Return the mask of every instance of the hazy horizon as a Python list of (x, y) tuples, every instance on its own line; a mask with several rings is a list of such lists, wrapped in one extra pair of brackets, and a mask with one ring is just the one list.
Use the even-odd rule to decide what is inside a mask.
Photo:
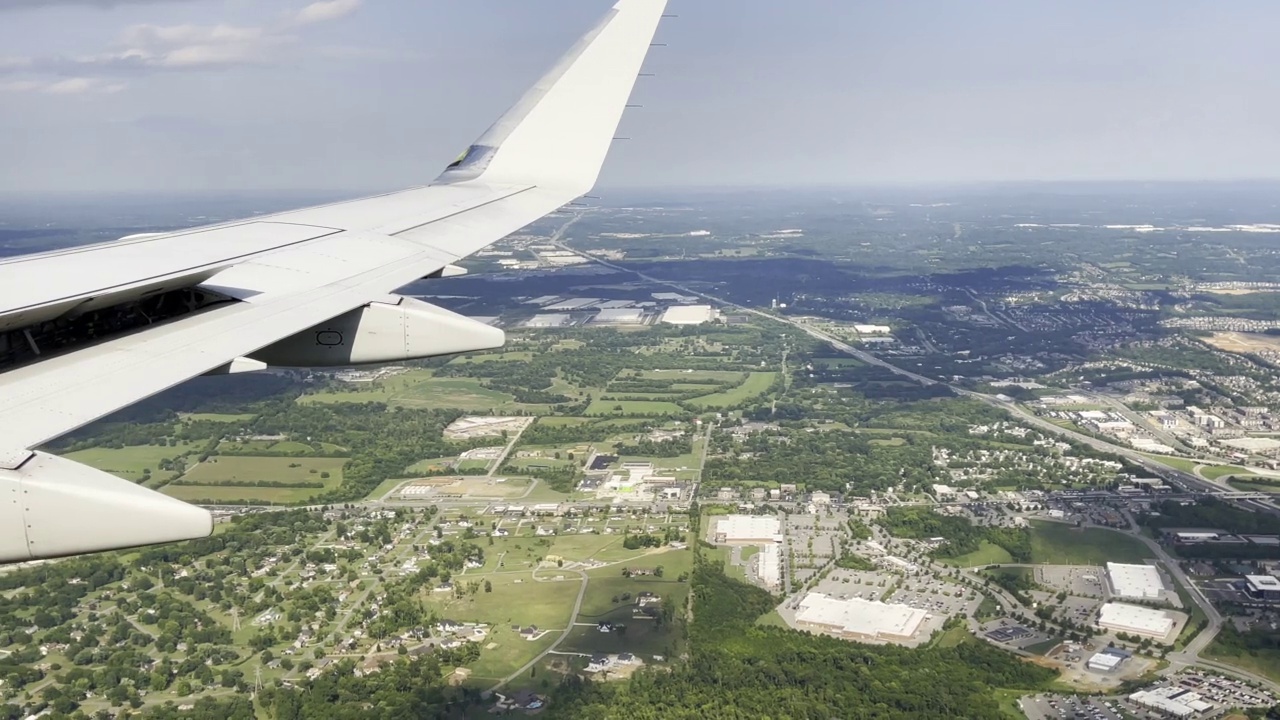
[[(1280, 49), (1267, 37), (1280, 6), (1256, 0), (1220, 5), (1191, 0), (1057, 3), (1002, 0), (966, 5), (926, 0), (890, 4), (749, 0), (732, 3), (673, 0), (645, 72), (619, 134), (632, 139), (617, 144), (601, 178), (601, 190), (875, 187), (1060, 182), (1270, 181), (1280, 179), (1279, 81)], [(279, 191), (360, 193), (425, 183), (479, 134), (610, 6), (609, 0), (509, 3), (498, 0), (412, 4), (375, 0), (257, 3), (235, 0), (0, 0), (0, 152), (6, 159), (0, 194)]]

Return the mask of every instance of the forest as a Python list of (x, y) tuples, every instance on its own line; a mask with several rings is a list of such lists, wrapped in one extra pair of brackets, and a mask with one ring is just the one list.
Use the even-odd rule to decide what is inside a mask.
[(1029, 531), (1025, 529), (977, 526), (962, 517), (940, 515), (928, 507), (891, 507), (879, 523), (893, 536), (902, 538), (923, 539), (938, 537), (946, 538), (946, 542), (933, 552), (936, 557), (956, 557), (977, 551), (984, 541), (1000, 546), (1010, 554), (1015, 562), (1024, 563), (1031, 561), (1031, 544)]

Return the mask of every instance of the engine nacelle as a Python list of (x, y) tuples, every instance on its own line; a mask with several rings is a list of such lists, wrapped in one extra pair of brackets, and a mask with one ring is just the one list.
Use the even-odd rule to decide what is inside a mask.
[(206, 537), (213, 532), (213, 519), (209, 512), (112, 475), (64, 458), (37, 452), (9, 454), (13, 462), (4, 460), (5, 453), (0, 453), (0, 563), (19, 562)]
[(288, 367), (315, 367), (386, 363), (498, 348), (505, 344), (505, 333), (501, 330), (425, 302), (406, 297), (390, 296), (386, 300), (374, 302), (254, 352), (249, 357), (273, 366)]

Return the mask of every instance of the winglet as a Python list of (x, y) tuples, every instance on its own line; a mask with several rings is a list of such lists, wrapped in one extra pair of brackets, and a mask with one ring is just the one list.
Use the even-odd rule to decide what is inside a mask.
[(594, 185), (668, 0), (620, 0), (595, 28), (585, 35), (558, 63), (434, 182), (453, 183), (475, 180), (497, 184), (530, 185), (567, 191), (574, 196), (585, 194)]

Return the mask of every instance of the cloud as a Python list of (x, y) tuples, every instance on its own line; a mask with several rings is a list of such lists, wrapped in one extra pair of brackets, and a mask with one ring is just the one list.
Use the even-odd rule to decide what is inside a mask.
[(308, 5), (296, 13), (291, 20), (294, 25), (303, 25), (329, 21), (343, 17), (355, 11), (360, 7), (362, 0), (319, 0)]
[(13, 10), (36, 9), (58, 6), (86, 6), (107, 9), (122, 5), (157, 4), (171, 2), (188, 2), (192, 0), (0, 0), (0, 12)]
[(18, 93), (23, 92), (29, 92), (65, 96), (70, 95), (109, 94), (119, 92), (126, 88), (126, 84), (97, 78), (77, 77), (55, 80), (20, 80), (0, 83), (0, 92)]

